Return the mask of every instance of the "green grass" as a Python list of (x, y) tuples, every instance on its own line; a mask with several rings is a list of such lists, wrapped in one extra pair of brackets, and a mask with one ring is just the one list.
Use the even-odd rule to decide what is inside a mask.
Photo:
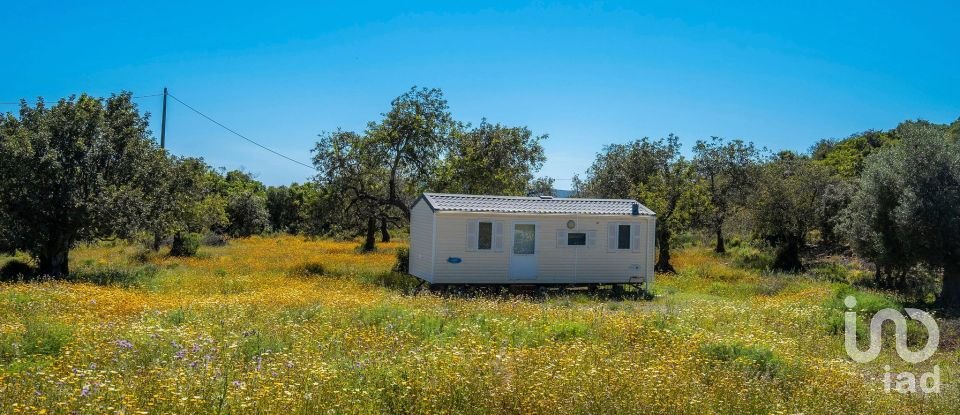
[[(675, 252), (676, 275), (658, 275), (653, 300), (576, 292), (552, 292), (544, 296), (410, 294), (414, 279), (392, 270), (402, 243), (385, 244), (373, 253), (357, 254), (354, 243), (279, 236), (236, 240), (225, 246), (204, 246), (199, 257), (175, 258), (163, 253), (142, 256), (138, 247), (121, 244), (96, 244), (75, 250), (72, 266), (82, 278), (64, 282), (0, 284), (0, 411), (74, 413), (472, 413), (955, 413), (956, 387), (947, 387), (942, 396), (894, 396), (883, 393), (879, 380), (885, 364), (908, 371), (888, 343), (878, 361), (861, 366), (845, 356), (842, 332), (843, 297), (854, 294), (863, 316), (886, 307), (901, 308), (896, 298), (826, 276), (842, 272), (826, 265), (807, 274), (777, 274), (763, 268), (763, 253), (740, 244), (742, 251), (719, 256), (700, 246)], [(957, 354), (944, 349), (922, 367), (939, 364), (949, 386), (955, 382)], [(912, 326), (909, 344), (920, 344), (924, 334)]]

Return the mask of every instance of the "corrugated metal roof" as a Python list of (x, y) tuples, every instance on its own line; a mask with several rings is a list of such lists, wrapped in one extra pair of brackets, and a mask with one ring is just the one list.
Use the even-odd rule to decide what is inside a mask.
[(634, 215), (634, 205), (637, 205), (637, 215), (653, 216), (655, 213), (635, 200), (625, 199), (589, 199), (567, 198), (530, 197), (475, 195), (431, 193), (425, 193), (420, 197), (425, 200), (434, 211), (488, 212), (503, 213), (567, 214), (618, 215)]

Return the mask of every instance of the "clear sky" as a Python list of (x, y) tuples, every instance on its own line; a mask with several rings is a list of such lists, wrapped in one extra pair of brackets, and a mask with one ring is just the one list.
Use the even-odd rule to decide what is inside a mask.
[[(269, 2), (72, 2), (7, 2), (0, 14), (5, 39), (0, 66), (0, 103), (36, 97), (56, 98), (82, 92), (102, 96), (124, 89), (139, 95), (157, 94), (166, 86), (172, 94), (234, 129), (305, 163), (318, 133), (338, 128), (358, 130), (387, 110), (391, 99), (414, 85), (443, 88), (455, 118), (476, 123), (483, 117), (509, 125), (527, 125), (536, 133), (551, 135), (545, 146), (549, 158), (541, 173), (558, 179), (557, 187), (566, 188), (573, 173), (582, 173), (604, 144), (677, 133), (688, 150), (695, 140), (715, 135), (750, 140), (772, 149), (807, 150), (818, 138), (843, 137), (865, 129), (889, 129), (902, 120), (920, 118), (945, 124), (960, 117), (960, 7), (949, 2), (807, 2), (787, 7), (776, 1), (746, 2), (513, 3), (415, 2)], [(212, 165), (250, 170), (270, 185), (306, 180), (313, 172), (240, 140), (172, 101), (168, 109), (167, 147), (176, 154), (202, 156)], [(153, 132), (159, 137), (160, 97), (137, 99), (142, 109), (150, 112)], [(15, 111), (17, 106), (2, 104), (0, 111)]]

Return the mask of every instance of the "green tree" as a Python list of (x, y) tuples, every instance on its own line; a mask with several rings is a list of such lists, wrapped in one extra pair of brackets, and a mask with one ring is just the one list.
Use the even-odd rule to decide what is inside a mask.
[(438, 170), (435, 183), (431, 186), (434, 190), (455, 193), (505, 195), (523, 195), (534, 178), (534, 173), (541, 168), (545, 160), (544, 150), (541, 143), (547, 135), (535, 136), (527, 127), (508, 127), (497, 124), (490, 124), (484, 119), (477, 128), (469, 129), (456, 129), (451, 149)]
[(227, 173), (225, 178), (226, 192), (226, 211), (229, 222), (226, 230), (231, 236), (245, 237), (262, 233), (268, 230), (270, 225), (269, 214), (267, 209), (266, 190), (265, 186), (254, 178), (250, 173), (234, 170)]
[(948, 139), (954, 142), (960, 141), (960, 118), (955, 121), (948, 127), (947, 134)]
[(221, 229), (226, 226), (229, 220), (225, 212), (226, 201), (223, 191), (225, 185), (222, 177), (200, 158), (184, 157), (172, 157), (169, 168), (153, 172), (158, 178), (157, 196), (150, 205), (150, 211), (146, 221), (146, 230), (154, 236), (153, 250), (159, 250), (161, 239), (173, 234), (175, 243), (181, 242), (183, 233), (199, 233), (214, 229)]
[(901, 144), (880, 150), (869, 158), (859, 188), (846, 212), (844, 230), (855, 252), (877, 263), (878, 274), (898, 275), (900, 280), (893, 283), (895, 288), (904, 288), (909, 282), (907, 272), (915, 265), (920, 264), (942, 270), (943, 286), (940, 299), (943, 303), (954, 306), (960, 303), (960, 237), (960, 169), (960, 145), (947, 137), (947, 129), (942, 126), (923, 122), (907, 122), (898, 127), (896, 133), (901, 139)]
[(526, 196), (556, 196), (556, 191), (554, 187), (555, 179), (548, 177), (540, 177), (533, 180), (527, 185)]
[(435, 178), (443, 157), (453, 143), (454, 122), (440, 89), (413, 88), (393, 101), (389, 112), (385, 113), (380, 121), (370, 123), (363, 135), (340, 130), (322, 134), (314, 149), (314, 164), (318, 171), (316, 182), (342, 202), (337, 205), (338, 217), (350, 219), (346, 223), (364, 230), (365, 237), (364, 250), (374, 250), (376, 231), (386, 229), (382, 224), (390, 222), (405, 223), (410, 214), (410, 205), (418, 194), (428, 188)]
[(838, 176), (832, 176), (824, 179), (828, 181), (822, 192), (817, 198), (816, 213), (816, 227), (819, 231), (820, 242), (824, 247), (835, 250), (842, 249), (842, 239), (839, 231), (843, 218), (843, 213), (851, 201), (857, 190), (856, 181)]
[(281, 231), (296, 234), (307, 230), (311, 206), (317, 199), (318, 190), (315, 184), (311, 183), (302, 184), (294, 183), (289, 186), (267, 187), (267, 207), (270, 217), (271, 228), (275, 231)]
[(339, 130), (335, 132), (322, 134), (314, 150), (314, 163), (318, 171), (317, 184), (324, 189), (326, 196), (324, 201), (328, 207), (326, 214), (337, 226), (332, 230), (341, 230), (345, 229), (362, 232), (365, 236), (364, 249), (369, 251), (375, 248), (375, 239), (378, 223), (388, 215), (402, 215), (396, 207), (387, 203), (384, 195), (389, 191), (383, 179), (387, 174), (388, 168), (383, 163), (376, 145), (366, 137), (352, 132)]
[(296, 224), (299, 219), (299, 209), (295, 199), (294, 191), (290, 187), (284, 186), (269, 186), (266, 191), (266, 202), (269, 215), (271, 228), (275, 231), (295, 233)]
[(455, 124), (441, 90), (413, 87), (407, 92), (393, 100), (390, 111), (384, 114), (382, 120), (368, 124), (366, 135), (367, 145), (360, 148), (383, 163), (385, 175), (379, 179), (387, 182), (381, 192), (365, 195), (377, 201), (381, 208), (392, 207), (401, 211), (404, 217), (409, 217), (410, 205), (415, 197), (428, 186), (453, 140), (452, 134)]
[(792, 271), (803, 270), (803, 264), (800, 257), (801, 251), (806, 247), (807, 235), (817, 223), (816, 219), (819, 197), (829, 182), (829, 175), (825, 168), (813, 162), (808, 158), (787, 151), (780, 153), (763, 165), (754, 191), (751, 212), (755, 232), (777, 249), (773, 266), (777, 270)]
[(574, 174), (571, 180), (571, 197), (577, 198), (581, 198), (589, 196), (584, 181), (580, 178), (579, 174)]
[(696, 184), (694, 166), (680, 154), (679, 138), (672, 134), (664, 139), (652, 140), (645, 138), (625, 144), (616, 144), (605, 146), (588, 171), (585, 187), (591, 196), (603, 198), (623, 198), (634, 197), (646, 205), (657, 214), (656, 238), (659, 252), (655, 270), (662, 272), (675, 272), (670, 262), (671, 238), (678, 232), (686, 228), (703, 204), (702, 190)]
[(0, 210), (10, 247), (28, 252), (36, 259), (41, 273), (54, 276), (63, 276), (69, 273), (69, 251), (77, 243), (107, 238), (126, 237), (143, 228), (161, 178), (153, 173), (168, 168), (169, 158), (149, 137), (147, 118), (140, 114), (129, 93), (122, 93), (102, 100), (85, 95), (61, 100), (49, 109), (41, 99), (32, 107), (22, 100), (18, 118), (8, 113), (0, 121)]
[(698, 140), (694, 148), (694, 166), (709, 196), (710, 201), (707, 211), (708, 219), (716, 238), (715, 253), (725, 253), (723, 226), (733, 209), (742, 206), (742, 201), (756, 177), (759, 153), (752, 143), (746, 143), (741, 140), (726, 141), (716, 136), (709, 141)]
[(855, 134), (843, 140), (821, 140), (811, 149), (811, 156), (814, 161), (828, 168), (831, 174), (837, 176), (848, 179), (857, 179), (864, 169), (864, 161), (873, 151), (896, 142), (897, 138), (892, 133), (874, 130), (870, 130), (861, 133)]

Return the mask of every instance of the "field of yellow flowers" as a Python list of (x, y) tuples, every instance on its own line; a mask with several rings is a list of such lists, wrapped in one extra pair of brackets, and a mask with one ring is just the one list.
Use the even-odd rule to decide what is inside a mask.
[(405, 278), (390, 272), (399, 243), (381, 244), (376, 253), (358, 254), (355, 243), (282, 236), (236, 240), (223, 247), (203, 247), (196, 259), (144, 254), (136, 247), (118, 243), (79, 248), (72, 254), (72, 267), (83, 281), (0, 284), (0, 413), (129, 414), (178, 413), (438, 413), (459, 414), (516, 413), (943, 413), (960, 411), (955, 385), (956, 350), (941, 350), (934, 359), (941, 367), (944, 386), (940, 395), (885, 394), (881, 381), (885, 364), (895, 364), (889, 346), (877, 364), (860, 365), (845, 357), (842, 334), (829, 324), (837, 312), (828, 306), (842, 287), (801, 276), (766, 275), (738, 267), (704, 249), (687, 249), (677, 254), (678, 275), (658, 277), (654, 300), (624, 300), (581, 294), (556, 294), (541, 298), (508, 295), (471, 297), (407, 294)]

